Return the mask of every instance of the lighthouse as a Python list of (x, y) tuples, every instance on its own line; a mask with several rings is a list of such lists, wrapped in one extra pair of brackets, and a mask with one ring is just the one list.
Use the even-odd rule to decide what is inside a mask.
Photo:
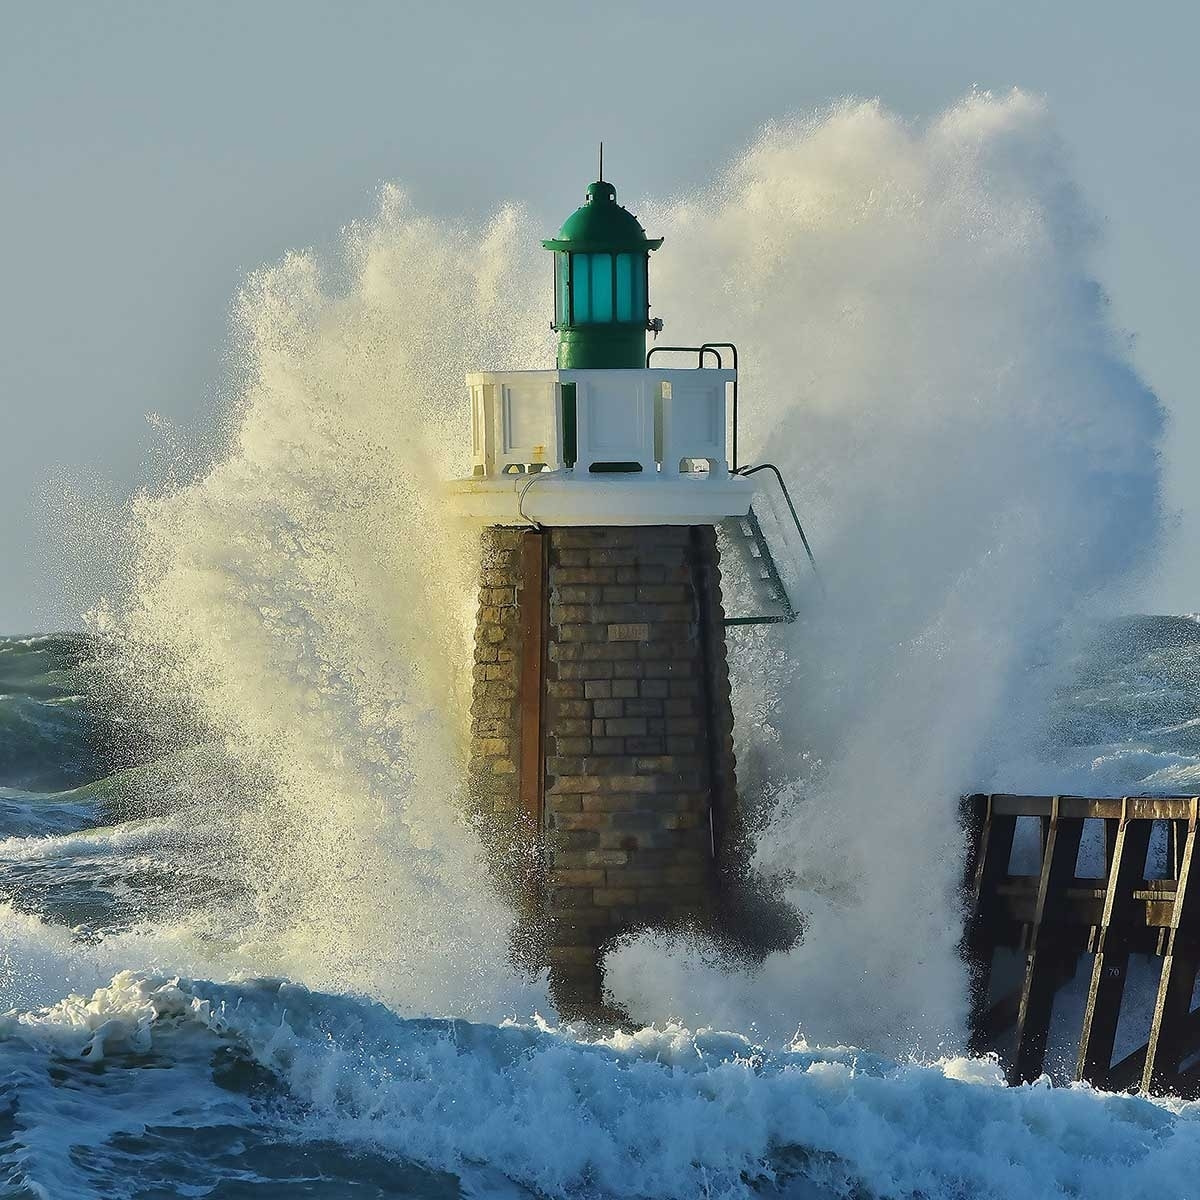
[(502, 885), (516, 899), (524, 920), (517, 950), (535, 966), (547, 966), (560, 1012), (587, 1014), (601, 1002), (603, 950), (621, 935), (645, 927), (713, 926), (738, 814), (733, 733), (716, 525), (750, 515), (754, 485), (736, 472), (736, 354), (728, 344), (674, 349), (674, 366), (663, 366), (666, 348), (647, 350), (647, 335), (663, 328), (650, 307), (650, 259), (661, 245), (618, 200), (615, 187), (601, 178), (587, 187), (585, 201), (543, 245), (553, 256), (553, 327), (559, 336), (556, 368), (470, 373), (473, 474), (449, 485), (456, 508), (481, 527), (469, 783), (472, 811)]

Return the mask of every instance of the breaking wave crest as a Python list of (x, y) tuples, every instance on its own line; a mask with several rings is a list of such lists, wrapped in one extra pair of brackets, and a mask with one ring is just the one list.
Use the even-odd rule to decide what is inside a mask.
[[(904, 1065), (854, 1049), (815, 1050), (801, 1043), (768, 1050), (738, 1034), (693, 1033), (676, 1025), (591, 1042), (545, 1026), (403, 1019), (381, 1006), (343, 996), (315, 994), (281, 980), (225, 985), (124, 974), (96, 992), (0, 1023), (21, 1048), (21, 1074), (30, 1082), (53, 1065), (84, 1077), (104, 1064), (116, 1075), (139, 1059), (164, 1059), (175, 1087), (152, 1086), (98, 1123), (108, 1143), (138, 1140), (151, 1122), (157, 1135), (144, 1146), (140, 1170), (161, 1168), (154, 1157), (172, 1151), (165, 1169), (183, 1175), (174, 1131), (202, 1140), (230, 1119), (250, 1132), (207, 1183), (236, 1172), (264, 1183), (291, 1163), (287, 1153), (263, 1154), (254, 1136), (268, 1092), (274, 1099), (277, 1141), (335, 1138), (348, 1147), (389, 1155), (392, 1180), (399, 1160), (463, 1180), (468, 1194), (692, 1198), (765, 1194), (817, 1200), (839, 1196), (1186, 1195), (1200, 1139), (1195, 1112), (1133, 1099), (1003, 1086), (994, 1063), (952, 1058), (928, 1066)], [(119, 1180), (130, 1159), (123, 1153), (63, 1156), (55, 1126), (73, 1100), (60, 1087), (14, 1140), (33, 1180), (64, 1198)], [(443, 1195), (427, 1180), (418, 1195)]]

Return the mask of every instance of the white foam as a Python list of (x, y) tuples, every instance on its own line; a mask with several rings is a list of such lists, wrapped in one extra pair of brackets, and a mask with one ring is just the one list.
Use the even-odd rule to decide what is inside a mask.
[[(452, 1172), (481, 1163), (547, 1196), (747, 1197), (772, 1178), (786, 1187), (790, 1178), (809, 1181), (821, 1196), (1033, 1198), (1083, 1195), (1091, 1199), (1190, 1195), (1200, 1140), (1200, 1108), (1038, 1085), (1013, 1089), (998, 1085), (993, 1062), (950, 1059), (932, 1066), (902, 1065), (854, 1050), (763, 1049), (740, 1035), (665, 1027), (590, 1043), (549, 1028), (401, 1020), (379, 1006), (269, 981), (227, 986), (123, 974), (97, 992), (3, 1022), (9, 1037), (62, 1056), (93, 1058), (131, 1050), (199, 1063), (194, 1030), (205, 1030), (270, 1069), (303, 1105), (312, 1136), (386, 1147), (397, 1155)], [(220, 1096), (198, 1069), (189, 1102), (198, 1108)], [(59, 1125), (56, 1162), (73, 1137), (91, 1137), (85, 1128)], [(141, 1117), (134, 1095), (126, 1124)], [(123, 1120), (120, 1114), (100, 1122), (106, 1130)]]
[(0, 1011), (12, 1014), (56, 1003), (65, 996), (90, 993), (124, 969), (183, 972), (226, 979), (245, 967), (232, 957), (223, 962), (220, 947), (198, 935), (191, 925), (168, 926), (164, 922), (110, 934), (101, 940), (83, 939), (70, 926), (46, 921), (0, 902)]
[[(43, 860), (82, 856), (93, 857), (123, 857), (136, 853), (151, 853), (176, 844), (187, 829), (179, 817), (161, 817), (131, 822), (109, 827), (93, 827), (85, 830), (34, 836), (0, 838), (0, 859), (11, 862)], [(82, 812), (81, 806), (73, 811)]]

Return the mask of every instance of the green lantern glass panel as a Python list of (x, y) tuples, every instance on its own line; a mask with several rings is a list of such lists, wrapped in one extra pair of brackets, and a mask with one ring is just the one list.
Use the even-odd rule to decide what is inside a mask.
[(593, 323), (604, 324), (613, 322), (613, 255), (606, 253), (595, 253), (590, 255), (592, 318)]
[(648, 254), (644, 253), (630, 256), (633, 260), (632, 275), (633, 289), (632, 308), (633, 320), (640, 324), (646, 322), (648, 315), (647, 282), (648, 272)]
[(558, 252), (555, 256), (555, 290), (556, 312), (556, 326), (561, 328), (570, 325), (570, 301), (568, 267), (568, 254)]
[(572, 324), (586, 324), (592, 321), (590, 256), (585, 254), (572, 254), (571, 259), (571, 280)]
[(632, 322), (636, 317), (636, 310), (634, 304), (634, 255), (627, 253), (623, 253), (616, 256), (616, 319), (620, 322)]
[(612, 254), (600, 252), (591, 254), (579, 253), (571, 255), (570, 275), (572, 307), (571, 324), (576, 326), (586, 324), (611, 324), (614, 320), (614, 260)]

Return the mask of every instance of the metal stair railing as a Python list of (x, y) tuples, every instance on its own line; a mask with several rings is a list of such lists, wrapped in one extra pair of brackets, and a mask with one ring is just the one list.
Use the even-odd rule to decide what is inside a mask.
[(749, 616), (725, 617), (725, 626), (790, 623), (796, 621), (797, 613), (791, 602), (757, 515), (752, 506), (746, 516), (732, 518), (722, 523), (721, 527), (730, 541), (742, 551), (742, 558), (756, 600), (777, 606), (783, 611)]
[(739, 469), (731, 472), (746, 478), (764, 470), (769, 470), (774, 474), (787, 505), (793, 523), (800, 538), (813, 572), (823, 596), (827, 595), (824, 582), (817, 567), (814, 555), (779, 467), (772, 463), (763, 463), (758, 465)]

